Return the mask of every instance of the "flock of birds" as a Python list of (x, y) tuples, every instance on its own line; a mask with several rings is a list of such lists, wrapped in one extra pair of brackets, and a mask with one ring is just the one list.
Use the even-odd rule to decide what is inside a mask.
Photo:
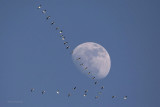
[[(85, 90), (83, 95), (84, 97), (87, 96), (88, 90)], [(47, 91), (43, 90), (41, 92), (42, 95), (46, 93), (45, 92)], [(33, 92), (36, 90), (33, 88), (32, 87), (30, 91)], [(56, 93), (59, 94), (60, 94), (60, 90), (57, 90)], [(66, 96), (70, 97), (71, 95), (71, 93), (67, 93), (69, 94)], [(112, 96), (112, 100), (114, 98), (117, 98), (117, 96)], [(124, 96), (123, 99), (126, 100), (127, 98), (127, 96)], [(96, 99), (97, 99), (100, 97), (98, 96), (93, 97)], [(77, 87), (76, 86), (72, 89), (75, 90), (76, 90)], [(101, 89), (103, 90), (104, 88), (102, 85)], [(98, 92), (98, 94), (102, 94), (102, 92)]]
[[(87, 71), (88, 67), (86, 66), (85, 65), (82, 61), (81, 63), (81, 57), (78, 57), (78, 58), (74, 60), (78, 61), (80, 66), (83, 67), (83, 71), (87, 72), (88, 74), (89, 76), (90, 74), (91, 79), (95, 80), (94, 83), (95, 85), (98, 84), (98, 80), (97, 82), (95, 75), (94, 77), (91, 72)], [(66, 38), (63, 33), (63, 29), (62, 31), (57, 25), (55, 28), (56, 31), (58, 31), (58, 36), (60, 36), (60, 37), (63, 41), (63, 43), (66, 49), (69, 49), (70, 47), (69, 43), (70, 42), (66, 41)], [(42, 14), (46, 15), (46, 19), (47, 21), (51, 20), (51, 16), (49, 15), (47, 15), (47, 10), (45, 9), (42, 10), (42, 6), (40, 3), (37, 8), (39, 10), (41, 10)], [(98, 99), (100, 94), (102, 94), (102, 91), (104, 88), (104, 86), (102, 86), (98, 89), (102, 90), (97, 93), (99, 94), (94, 97), (96, 99)], [(86, 90), (88, 89), (84, 90), (84, 92), (83, 96), (86, 97), (88, 94), (88, 90)], [(55, 21), (53, 19), (50, 23), (51, 26), (55, 25)], [(43, 90), (41, 92), (42, 95), (46, 93), (45, 92), (47, 91)], [(60, 94), (60, 90), (59, 89), (55, 92), (58, 94)], [(33, 88), (31, 88), (30, 91), (33, 92), (36, 90)], [(115, 99), (113, 98), (118, 98), (117, 96), (113, 96), (110, 98)], [(77, 89), (76, 85), (73, 89), (73, 90), (77, 90)], [(69, 92), (67, 96), (69, 97), (71, 96), (71, 92), (70, 94)], [(124, 96), (123, 99), (126, 100), (127, 98), (127, 96)], [(73, 52), (74, 51), (71, 51), (71, 55)]]

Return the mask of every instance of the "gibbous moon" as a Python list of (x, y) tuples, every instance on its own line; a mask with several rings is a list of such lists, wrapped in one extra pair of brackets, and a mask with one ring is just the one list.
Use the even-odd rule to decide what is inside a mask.
[(92, 42), (85, 42), (87, 43), (83, 43), (79, 45), (73, 50), (72, 57), (73, 61), (80, 70), (82, 72), (90, 77), (91, 76), (95, 77), (97, 79), (101, 79), (106, 77), (110, 70), (111, 64), (111, 62), (110, 57), (108, 53), (104, 47), (96, 43)]

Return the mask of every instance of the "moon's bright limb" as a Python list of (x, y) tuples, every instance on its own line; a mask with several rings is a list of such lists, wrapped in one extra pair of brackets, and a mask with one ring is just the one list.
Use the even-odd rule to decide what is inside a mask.
[[(90, 75), (94, 76), (97, 79), (101, 79), (106, 77), (110, 70), (111, 64), (110, 56), (109, 55), (105, 48), (98, 44), (93, 42), (85, 42), (87, 43), (83, 43), (79, 45), (73, 50), (72, 57), (74, 62), (78, 67), (79, 68), (80, 68), (82, 72), (89, 76)], [(85, 69), (86, 67), (86, 71)]]

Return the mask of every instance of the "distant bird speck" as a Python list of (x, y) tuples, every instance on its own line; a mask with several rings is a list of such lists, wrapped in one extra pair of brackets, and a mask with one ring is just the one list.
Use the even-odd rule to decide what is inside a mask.
[(34, 88), (33, 88), (29, 91), (33, 92), (34, 90)]

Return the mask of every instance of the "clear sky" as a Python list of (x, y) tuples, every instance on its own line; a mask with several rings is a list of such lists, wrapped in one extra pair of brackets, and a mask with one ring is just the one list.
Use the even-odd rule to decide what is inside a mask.
[[(160, 71), (159, 65), (160, 57), (160, 19), (160, 0), (35, 0), (0, 0), (0, 107), (156, 107), (160, 106), (160, 91), (159, 79)], [(80, 73), (72, 61), (70, 53), (76, 46), (85, 42), (95, 42), (100, 44), (109, 52), (111, 59), (111, 68), (110, 72), (106, 78), (102, 80), (95, 86), (92, 80)], [(67, 40), (70, 44), (71, 48), (66, 50), (62, 41), (55, 30), (55, 26), (58, 26), (63, 30)], [(103, 84), (105, 88), (97, 101), (93, 98), (99, 90), (99, 89)], [(85, 89), (89, 89), (88, 96), (84, 98), (83, 95)], [(54, 17), (57, 25), (51, 26), (50, 23)], [(48, 10), (45, 16), (41, 13), (43, 9)], [(42, 10), (38, 10), (37, 6), (42, 3)], [(129, 96), (127, 100), (120, 99), (125, 95)], [(46, 15), (51, 15), (50, 20), (46, 21)], [(36, 89), (32, 94), (30, 91), (31, 87)], [(56, 89), (60, 89), (60, 95), (56, 94)], [(73, 94), (69, 99), (67, 96), (68, 92)], [(77, 90), (73, 92), (72, 88), (77, 85)], [(118, 99), (111, 99), (113, 95), (118, 96)], [(47, 92), (43, 95), (41, 93), (42, 89)]]

